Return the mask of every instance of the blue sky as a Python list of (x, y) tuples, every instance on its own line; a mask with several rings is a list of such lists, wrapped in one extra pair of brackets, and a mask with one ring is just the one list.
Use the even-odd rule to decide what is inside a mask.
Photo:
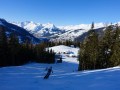
[(7, 20), (8, 21), (31, 21), (43, 23), (49, 23), (47, 22), (53, 23), (56, 25), (72, 25), (84, 23), (85, 24), (93, 22), (91, 21), (98, 22), (116, 22), (120, 21), (120, 0), (0, 0), (0, 18), (3, 18)]

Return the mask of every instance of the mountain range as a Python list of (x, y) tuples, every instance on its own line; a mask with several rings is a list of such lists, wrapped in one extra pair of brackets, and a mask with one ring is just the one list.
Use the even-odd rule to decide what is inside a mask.
[[(55, 26), (55, 25), (51, 23), (43, 24), (37, 23), (30, 21), (27, 21), (23, 22), (12, 22), (12, 23), (21, 27), (25, 29), (35, 36), (35, 37), (40, 38), (46, 38), (52, 41), (58, 41), (71, 40), (75, 40), (79, 38), (79, 40), (83, 40), (87, 34), (87, 33), (90, 29), (91, 28), (91, 24), (81, 24), (77, 25), (61, 26)], [(94, 29), (99, 33), (101, 34), (104, 30), (106, 26), (106, 24), (104, 23), (95, 23), (94, 25)], [(120, 24), (120, 22), (118, 22), (119, 26)], [(112, 24), (115, 25), (116, 23)], [(108, 25), (110, 25), (109, 23)]]
[[(61, 41), (70, 40), (74, 41), (72, 40), (77, 40), (81, 41), (85, 39), (84, 38), (88, 35), (87, 34), (91, 27), (91, 24), (81, 24), (77, 25), (61, 26), (55, 26), (54, 24), (50, 23), (45, 24), (37, 23), (31, 21), (19, 22), (7, 22), (6, 20), (0, 19), (0, 24), (5, 26), (11, 30), (9, 31), (16, 31), (18, 33), (19, 31), (19, 35), (24, 34), (23, 36), (25, 37), (25, 36), (29, 37), (33, 39), (33, 42), (36, 42), (37, 39), (37, 43), (39, 38), (40, 42), (42, 40), (47, 40), (45, 39), (52, 41)], [(106, 26), (111, 24), (109, 24), (101, 23), (95, 23), (94, 26), (95, 31), (100, 35), (104, 32)], [(120, 22), (118, 22), (119, 27), (120, 26)], [(112, 24), (114, 25), (117, 23)]]

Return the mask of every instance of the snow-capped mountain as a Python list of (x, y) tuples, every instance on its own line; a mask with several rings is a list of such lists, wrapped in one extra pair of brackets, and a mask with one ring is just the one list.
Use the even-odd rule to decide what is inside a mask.
[(39, 39), (35, 37), (27, 31), (24, 29), (16, 25), (9, 23), (5, 20), (4, 19), (0, 19), (0, 27), (4, 27), (7, 35), (9, 37), (11, 33), (15, 33), (15, 36), (16, 34), (18, 38), (20, 43), (25, 42), (27, 40), (28, 40), (33, 43), (38, 43), (41, 41)]
[[(66, 30), (72, 30), (83, 29), (87, 30), (91, 28), (91, 24), (78, 24), (80, 25), (75, 25), (63, 26), (59, 26), (59, 28)], [(95, 26), (94, 29), (100, 28), (105, 26), (105, 24), (103, 23), (95, 23), (94, 26)]]
[[(61, 26), (56, 26), (53, 24), (49, 23), (45, 24), (35, 23), (31, 21), (28, 21), (24, 22), (13, 22), (13, 24), (17, 25), (27, 30), (36, 37), (39, 38), (47, 38), (53, 41), (73, 40), (80, 38), (83, 38), (80, 40), (83, 40), (87, 34), (86, 33), (90, 30), (91, 26), (91, 24), (83, 24), (77, 25)], [(104, 29), (106, 26), (107, 25), (104, 23), (96, 23), (94, 24), (94, 28), (97, 32), (101, 33)], [(117, 23), (120, 25), (120, 22)], [(115, 24), (114, 22), (113, 26)], [(111, 24), (106, 24), (108, 25), (109, 25)]]
[(39, 38), (43, 37), (47, 37), (57, 34), (61, 34), (65, 31), (58, 29), (60, 28), (58, 28), (53, 24), (49, 23), (45, 24), (35, 23), (31, 21), (27, 21), (25, 22), (16, 22), (18, 23), (14, 22), (12, 23), (16, 25), (17, 25), (27, 30), (36, 37)]

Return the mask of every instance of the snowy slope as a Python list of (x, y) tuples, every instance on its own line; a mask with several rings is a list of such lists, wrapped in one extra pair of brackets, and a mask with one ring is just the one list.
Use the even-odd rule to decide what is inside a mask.
[[(77, 58), (67, 57), (63, 54), (63, 63), (48, 64), (30, 63), (26, 65), (20, 66), (16, 66), (6, 67), (0, 68), (0, 90), (120, 90), (120, 66), (106, 69), (93, 70), (81, 71), (77, 72), (78, 67), (78, 63)], [(57, 52), (67, 51), (69, 49), (72, 51), (76, 52), (77, 50), (61, 45), (62, 46), (50, 47), (53, 49)], [(51, 66), (53, 67), (53, 72), (49, 79), (45, 80), (43, 78), (47, 72), (45, 69)]]
[[(78, 64), (77, 58), (78, 54), (79, 48), (70, 47), (63, 45), (58, 45), (60, 46), (55, 46), (47, 48), (47, 49), (51, 50), (52, 49), (56, 54), (61, 53), (64, 63), (65, 62), (75, 63)], [(73, 58), (69, 56), (72, 55), (77, 56)], [(65, 53), (67, 54), (64, 54)]]
[(51, 49), (55, 52), (57, 53), (62, 52), (62, 53), (65, 52), (71, 52), (75, 54), (77, 57), (79, 48), (69, 47), (64, 45), (60, 45), (58, 46), (51, 47), (48, 49)]
[[(120, 67), (111, 68), (100, 70), (87, 71), (77, 72), (77, 64), (73, 63), (67, 63), (65, 62), (61, 64), (54, 64), (50, 65), (46, 64), (40, 64), (34, 63), (22, 66), (8, 67), (0, 68), (0, 90), (120, 90)], [(51, 66), (53, 67), (53, 73), (48, 80), (44, 80), (43, 78), (46, 73), (45, 68)]]

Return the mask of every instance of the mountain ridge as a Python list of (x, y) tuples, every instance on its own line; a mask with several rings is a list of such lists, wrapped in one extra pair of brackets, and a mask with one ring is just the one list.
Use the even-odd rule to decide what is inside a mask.
[[(52, 41), (59, 41), (72, 40), (72, 41), (76, 39), (78, 37), (89, 31), (91, 27), (91, 24), (81, 24), (77, 25), (61, 26), (55, 26), (55, 25), (51, 23), (43, 24), (37, 23), (30, 21), (26, 21), (28, 22), (22, 22), (16, 23), (14, 22), (13, 24), (17, 25), (27, 30), (36, 37), (38, 38), (42, 38), (40, 37), (50, 39)], [(105, 25), (104, 23), (95, 23), (94, 27), (95, 25), (94, 29), (102, 28), (106, 26)]]
[(12, 32), (13, 33), (16, 34), (18, 38), (20, 43), (23, 43), (27, 40), (29, 40), (29, 42), (34, 43), (38, 43), (41, 41), (39, 39), (35, 37), (26, 30), (25, 29), (14, 24), (10, 23), (3, 19), (0, 19), (0, 25), (2, 28), (3, 26), (7, 35), (8, 38)]
[[(50, 23), (45, 24), (37, 23), (36, 23), (32, 21), (27, 21), (23, 22), (9, 22), (20, 27), (26, 30), (35, 37), (39, 39), (44, 38), (42, 39), (47, 39), (51, 41), (59, 41), (72, 40), (72, 41), (76, 40), (83, 41), (86, 36), (87, 36), (87, 32), (90, 30), (91, 26), (91, 24), (82, 24), (76, 25), (60, 26), (55, 26), (54, 24)], [(94, 23), (94, 29), (101, 34), (104, 30), (107, 25), (109, 25), (107, 26), (111, 25), (111, 23), (107, 24), (103, 23)], [(118, 22), (119, 27), (120, 26), (120, 22)], [(115, 25), (116, 25), (116, 23), (112, 24)]]

